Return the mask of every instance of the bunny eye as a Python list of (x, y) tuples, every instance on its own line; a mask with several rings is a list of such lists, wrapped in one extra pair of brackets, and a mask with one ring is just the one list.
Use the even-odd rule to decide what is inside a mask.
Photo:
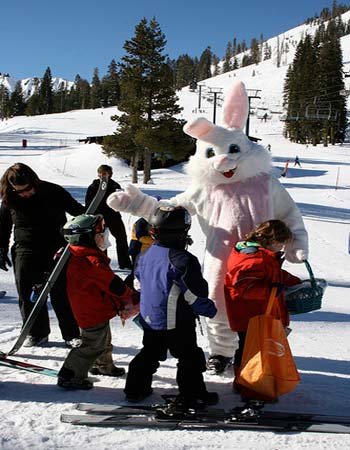
[(206, 154), (207, 158), (210, 158), (215, 156), (215, 153), (212, 147), (210, 147), (206, 149)]
[(240, 151), (240, 147), (238, 145), (234, 144), (230, 144), (229, 148), (229, 152), (230, 154), (239, 153)]

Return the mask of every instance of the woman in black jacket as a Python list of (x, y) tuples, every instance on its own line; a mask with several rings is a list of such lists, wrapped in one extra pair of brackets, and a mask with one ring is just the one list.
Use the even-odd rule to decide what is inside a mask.
[[(66, 212), (74, 216), (84, 213), (85, 208), (79, 203), (61, 186), (48, 182), (40, 180), (36, 173), (27, 165), (20, 163), (16, 163), (7, 169), (1, 179), (1, 193), (2, 202), (0, 210), (0, 269), (7, 271), (11, 263), (8, 254), (11, 234), (13, 228), (13, 244), (11, 250), (11, 254), (19, 300), (19, 306), (23, 321), (25, 323), (34, 305), (30, 298), (34, 287), (45, 284), (47, 277), (55, 266), (54, 256), (59, 249), (66, 244), (61, 232), (61, 228), (66, 222)], [(63, 339), (67, 346), (77, 346), (80, 342), (80, 331), (72, 313), (66, 291), (66, 277), (64, 269), (53, 286), (50, 293), (50, 299), (58, 320)], [(37, 346), (47, 342), (50, 331), (48, 312), (46, 305), (41, 310), (23, 346)]]

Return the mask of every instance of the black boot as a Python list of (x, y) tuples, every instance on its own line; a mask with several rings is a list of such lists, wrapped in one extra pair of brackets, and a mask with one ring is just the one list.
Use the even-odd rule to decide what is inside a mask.
[(227, 357), (220, 355), (215, 355), (217, 354), (209, 356), (209, 357), (207, 361), (207, 369), (213, 374), (220, 374), (224, 372), (231, 364), (232, 363), (232, 359), (231, 357)]

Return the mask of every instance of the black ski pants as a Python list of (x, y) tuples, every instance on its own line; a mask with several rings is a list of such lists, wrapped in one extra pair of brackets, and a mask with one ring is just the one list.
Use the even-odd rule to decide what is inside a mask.
[(133, 358), (129, 365), (126, 383), (124, 391), (126, 395), (132, 397), (142, 395), (148, 393), (151, 388), (153, 375), (157, 370), (159, 366), (159, 361), (166, 361), (168, 349), (173, 357), (178, 359), (176, 380), (180, 393), (189, 401), (202, 397), (207, 392), (205, 383), (203, 377), (203, 373), (206, 369), (206, 360), (203, 350), (197, 344), (195, 325), (192, 328), (167, 330), (165, 331), (157, 331), (145, 328), (143, 338), (143, 347), (139, 353)]
[(116, 244), (116, 248), (118, 261), (120, 268), (132, 268), (132, 264), (129, 257), (128, 252), (128, 246), (126, 230), (120, 214), (114, 214), (110, 217), (106, 218), (106, 226), (108, 227), (111, 234), (115, 238)]
[[(28, 318), (34, 306), (30, 299), (33, 285), (45, 283), (45, 272), (50, 274), (56, 264), (53, 260), (53, 255), (44, 254), (33, 250), (14, 246), (12, 249), (12, 259), (14, 266), (14, 271), (17, 290), (19, 298), (19, 306), (22, 318), (24, 324)], [(51, 289), (50, 296), (51, 303), (57, 317), (62, 336), (65, 341), (80, 336), (80, 331), (71, 309), (66, 289), (66, 269), (63, 269), (60, 275)], [(49, 335), (50, 331), (49, 319), (47, 305), (45, 304), (41, 309), (36, 320), (33, 325), (29, 334), (34, 337), (44, 337)]]

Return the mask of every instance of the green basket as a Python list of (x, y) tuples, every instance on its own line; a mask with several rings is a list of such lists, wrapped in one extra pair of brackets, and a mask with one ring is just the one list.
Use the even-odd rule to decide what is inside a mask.
[(301, 314), (317, 310), (321, 308), (323, 294), (327, 285), (326, 281), (322, 279), (315, 279), (310, 265), (307, 260), (304, 261), (310, 277), (310, 281), (305, 281), (286, 290), (285, 297), (286, 304), (290, 314)]

